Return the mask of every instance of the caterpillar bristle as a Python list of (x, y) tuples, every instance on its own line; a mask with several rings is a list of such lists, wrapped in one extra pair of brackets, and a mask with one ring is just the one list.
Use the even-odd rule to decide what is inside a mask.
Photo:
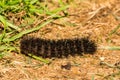
[(35, 55), (45, 57), (43, 58), (50, 57), (56, 57), (60, 58), (64, 56), (64, 57), (68, 57), (68, 55), (72, 55), (74, 56), (76, 54), (81, 55), (81, 53), (87, 53), (91, 54), (95, 53), (95, 52), (97, 48), (97, 47), (94, 41), (90, 40), (88, 39), (90, 38), (82, 38), (66, 39), (54, 40), (46, 39), (36, 38), (29, 36), (25, 36), (20, 42), (20, 47), (21, 53), (27, 55), (29, 53), (31, 53)]

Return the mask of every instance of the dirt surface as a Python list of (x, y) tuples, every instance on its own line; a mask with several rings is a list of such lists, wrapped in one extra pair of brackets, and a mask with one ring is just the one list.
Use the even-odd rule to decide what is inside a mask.
[[(38, 37), (53, 39), (61, 39), (68, 38), (83, 37), (88, 36), (92, 39), (97, 43), (98, 49), (96, 53), (94, 55), (86, 54), (82, 56), (78, 56), (58, 59), (59, 58), (51, 59), (47, 59), (49, 60), (53, 60), (51, 64), (47, 65), (37, 60), (33, 59), (30, 58), (20, 54), (12, 53), (8, 54), (5, 58), (0, 60), (0, 80), (120, 80), (120, 50), (106, 50), (100, 49), (105, 47), (106, 46), (120, 46), (120, 29), (119, 29), (114, 33), (112, 35), (112, 31), (120, 24), (120, 17), (119, 19), (120, 13), (120, 0), (77, 0), (70, 3), (70, 7), (68, 9), (69, 16), (64, 18), (59, 19), (53, 22), (45, 27), (41, 29), (37, 32), (32, 34), (34, 34)], [(54, 9), (53, 5), (49, 5), (49, 7)], [(57, 0), (55, 0), (53, 4), (57, 4)]]

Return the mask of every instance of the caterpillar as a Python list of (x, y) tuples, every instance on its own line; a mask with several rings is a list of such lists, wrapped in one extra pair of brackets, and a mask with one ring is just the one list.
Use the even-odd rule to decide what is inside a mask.
[(77, 54), (80, 55), (83, 53), (85, 53), (94, 54), (97, 48), (97, 47), (94, 41), (91, 40), (87, 37), (82, 38), (66, 39), (61, 39), (55, 40), (47, 39), (35, 38), (32, 36), (25, 36), (25, 38), (24, 36), (20, 42), (20, 50), (22, 54), (28, 55), (28, 53), (29, 53), (39, 56), (46, 58), (49, 57), (56, 57), (60, 58), (64, 56), (65, 57), (69, 57), (67, 56), (71, 55), (73, 56)]

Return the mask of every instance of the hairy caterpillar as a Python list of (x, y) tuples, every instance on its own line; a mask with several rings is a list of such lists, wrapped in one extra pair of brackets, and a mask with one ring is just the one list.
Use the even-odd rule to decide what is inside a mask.
[(90, 38), (80, 38), (68, 39), (64, 39), (54, 40), (46, 39), (36, 38), (29, 36), (25, 36), (20, 42), (20, 47), (21, 53), (27, 55), (29, 53), (31, 53), (35, 55), (45, 57), (45, 58), (48, 57), (57, 57), (59, 58), (64, 56), (67, 57), (69, 55), (74, 55), (76, 54), (81, 55), (81, 53), (87, 53), (92, 54), (96, 51), (97, 47), (95, 43), (94, 42), (94, 41), (88, 39)]

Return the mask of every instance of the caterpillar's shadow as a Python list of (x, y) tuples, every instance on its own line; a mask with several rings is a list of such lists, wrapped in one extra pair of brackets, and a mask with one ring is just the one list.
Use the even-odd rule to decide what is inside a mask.
[(29, 53), (30, 53), (37, 56), (41, 56), (45, 58), (50, 57), (56, 57), (60, 58), (64, 56), (64, 57), (68, 57), (68, 55), (73, 55), (71, 56), (77, 55), (75, 54), (81, 55), (81, 53), (83, 53), (94, 54), (97, 49), (97, 47), (94, 41), (90, 40), (88, 39), (90, 38), (80, 38), (68, 39), (54, 40), (44, 39), (31, 37), (27, 36), (28, 37), (24, 37), (20, 42), (20, 47), (21, 53), (27, 55)]

